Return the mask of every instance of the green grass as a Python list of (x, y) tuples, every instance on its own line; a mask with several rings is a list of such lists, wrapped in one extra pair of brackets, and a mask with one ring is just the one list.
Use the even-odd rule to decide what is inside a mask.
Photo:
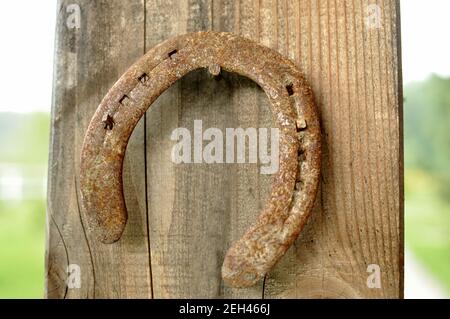
[(405, 214), (406, 244), (422, 262), (435, 277), (442, 283), (450, 297), (450, 204), (448, 200), (440, 195), (439, 187), (443, 187), (437, 181), (437, 179), (419, 170), (408, 170), (406, 174), (406, 193)]
[(0, 298), (42, 298), (44, 290), (44, 266), (45, 244), (45, 214), (44, 201), (38, 201), (8, 202), (0, 202), (0, 294)]
[[(23, 199), (19, 201), (7, 200), (0, 200), (0, 298), (43, 298), (44, 289), (45, 235), (45, 198), (40, 199), (32, 200)], [(29, 179), (42, 180), (45, 176), (48, 154), (48, 148), (50, 121), (50, 115), (46, 113), (29, 113), (25, 114), (13, 113), (0, 113), (0, 165), (11, 166), (21, 170), (22, 178)], [(39, 198), (40, 194), (28, 194), (34, 197)], [(32, 191), (40, 191), (36, 189)]]

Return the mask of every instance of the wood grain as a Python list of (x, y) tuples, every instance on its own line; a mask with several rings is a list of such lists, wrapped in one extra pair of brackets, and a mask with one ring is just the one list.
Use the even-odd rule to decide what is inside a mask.
[[(143, 54), (144, 24), (145, 9), (143, 1), (78, 1), (81, 11), (81, 24), (79, 29), (68, 29), (66, 23), (67, 16), (66, 7), (73, 1), (58, 1), (58, 13), (56, 51), (56, 68), (52, 117), (52, 140), (50, 152), (48, 206), (49, 232), (47, 250), (47, 280), (46, 297), (51, 298), (101, 298), (114, 297), (118, 298), (151, 297), (150, 278), (150, 265), (145, 198), (145, 179), (141, 174), (143, 170), (141, 165), (144, 161), (144, 129), (142, 123), (137, 127), (129, 144), (124, 171), (124, 183), (127, 190), (126, 201), (130, 214), (127, 228), (121, 241), (114, 245), (105, 245), (95, 241), (85, 228), (85, 220), (77, 189), (77, 182), (80, 151), (86, 128), (99, 103), (111, 86), (133, 61)], [(81, 266), (81, 288), (68, 289), (65, 285), (66, 276), (66, 267), (69, 263)]]
[[(255, 0), (189, 0), (95, 1), (58, 1), (58, 16), (56, 65), (52, 119), (52, 143), (49, 166), (47, 273), (47, 298), (100, 297), (195, 298), (294, 298), (317, 297), (402, 298), (403, 282), (403, 170), (399, 7), (396, 0)], [(218, 81), (202, 70), (191, 73), (166, 91), (149, 110), (134, 132), (126, 154), (124, 181), (129, 220), (123, 238), (114, 245), (96, 243), (83, 226), (84, 218), (76, 187), (79, 153), (85, 129), (99, 101), (123, 71), (149, 48), (175, 35), (199, 30), (230, 31), (255, 40), (276, 50), (296, 61), (313, 87), (321, 115), (323, 130), (323, 165), (321, 186), (312, 218), (291, 249), (259, 285), (246, 289), (231, 289), (224, 286), (219, 275), (225, 251), (256, 217), (270, 190), (270, 176), (260, 175), (256, 164), (173, 164), (170, 159), (172, 130), (179, 127), (193, 128), (193, 121), (201, 119), (205, 129), (211, 127), (274, 127), (266, 96), (253, 82), (233, 74), (224, 73)], [(66, 5), (79, 2), (82, 14), (80, 30), (68, 30), (66, 24)], [(67, 264), (80, 264), (82, 284), (80, 289), (66, 289)], [(379, 265), (381, 270), (381, 288), (369, 288), (367, 267), (371, 264)], [(374, 4), (380, 8), (381, 27), (373, 27), (367, 19)]]

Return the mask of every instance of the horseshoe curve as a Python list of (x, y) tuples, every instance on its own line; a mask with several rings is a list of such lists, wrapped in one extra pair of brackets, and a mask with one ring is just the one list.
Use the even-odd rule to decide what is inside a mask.
[(278, 53), (249, 40), (230, 33), (200, 32), (174, 37), (153, 48), (127, 70), (106, 95), (97, 109), (88, 127), (81, 152), (80, 173), (80, 190), (82, 203), (87, 215), (89, 228), (99, 240), (105, 243), (112, 243), (120, 239), (127, 220), (127, 212), (123, 195), (122, 174), (123, 161), (127, 144), (134, 127), (150, 106), (168, 87), (188, 73), (199, 68), (208, 68), (215, 75), (219, 68), (245, 76), (256, 82), (265, 92), (270, 101), (274, 118), (279, 129), (279, 171), (274, 175), (269, 199), (256, 221), (227, 252), (222, 268), (222, 276), (226, 284), (233, 287), (248, 287), (258, 282), (284, 254), (299, 234), (306, 222), (314, 203), (319, 181), (321, 148), (319, 120), (311, 88), (295, 65)]

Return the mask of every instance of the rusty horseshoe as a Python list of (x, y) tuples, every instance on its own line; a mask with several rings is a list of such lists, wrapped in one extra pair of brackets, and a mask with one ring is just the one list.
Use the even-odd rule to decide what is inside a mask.
[(256, 221), (227, 252), (222, 267), (222, 276), (225, 283), (233, 287), (248, 287), (258, 282), (286, 252), (304, 226), (313, 207), (319, 183), (321, 148), (320, 125), (312, 90), (294, 63), (272, 50), (249, 40), (230, 33), (200, 32), (174, 37), (153, 48), (127, 70), (106, 95), (93, 116), (86, 133), (81, 153), (80, 186), (82, 203), (88, 217), (89, 228), (103, 243), (112, 243), (119, 240), (126, 224), (127, 214), (123, 193), (122, 176), (123, 159), (129, 138), (136, 124), (150, 106), (168, 87), (191, 71), (205, 67), (213, 74), (217, 74), (221, 69), (248, 77), (255, 82), (264, 90), (270, 101), (274, 118), (279, 129), (279, 170), (273, 177), (271, 193), (268, 201)]

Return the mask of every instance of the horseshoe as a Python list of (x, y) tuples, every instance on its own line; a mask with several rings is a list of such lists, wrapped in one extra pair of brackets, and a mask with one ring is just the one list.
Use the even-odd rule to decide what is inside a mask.
[(319, 182), (321, 147), (320, 125), (312, 90), (294, 63), (272, 50), (249, 40), (230, 33), (199, 32), (174, 37), (153, 48), (127, 70), (106, 95), (96, 111), (88, 127), (81, 152), (80, 189), (82, 203), (88, 218), (89, 230), (95, 233), (97, 238), (104, 243), (112, 243), (119, 240), (126, 224), (127, 214), (123, 193), (122, 176), (123, 161), (128, 140), (134, 128), (147, 109), (168, 87), (188, 73), (199, 68), (208, 68), (212, 74), (217, 75), (221, 69), (248, 77), (258, 84), (265, 92), (270, 101), (274, 118), (279, 129), (279, 170), (273, 177), (271, 194), (257, 220), (227, 252), (222, 267), (222, 276), (226, 285), (233, 287), (247, 287), (256, 284), (286, 252), (304, 226), (313, 206)]

